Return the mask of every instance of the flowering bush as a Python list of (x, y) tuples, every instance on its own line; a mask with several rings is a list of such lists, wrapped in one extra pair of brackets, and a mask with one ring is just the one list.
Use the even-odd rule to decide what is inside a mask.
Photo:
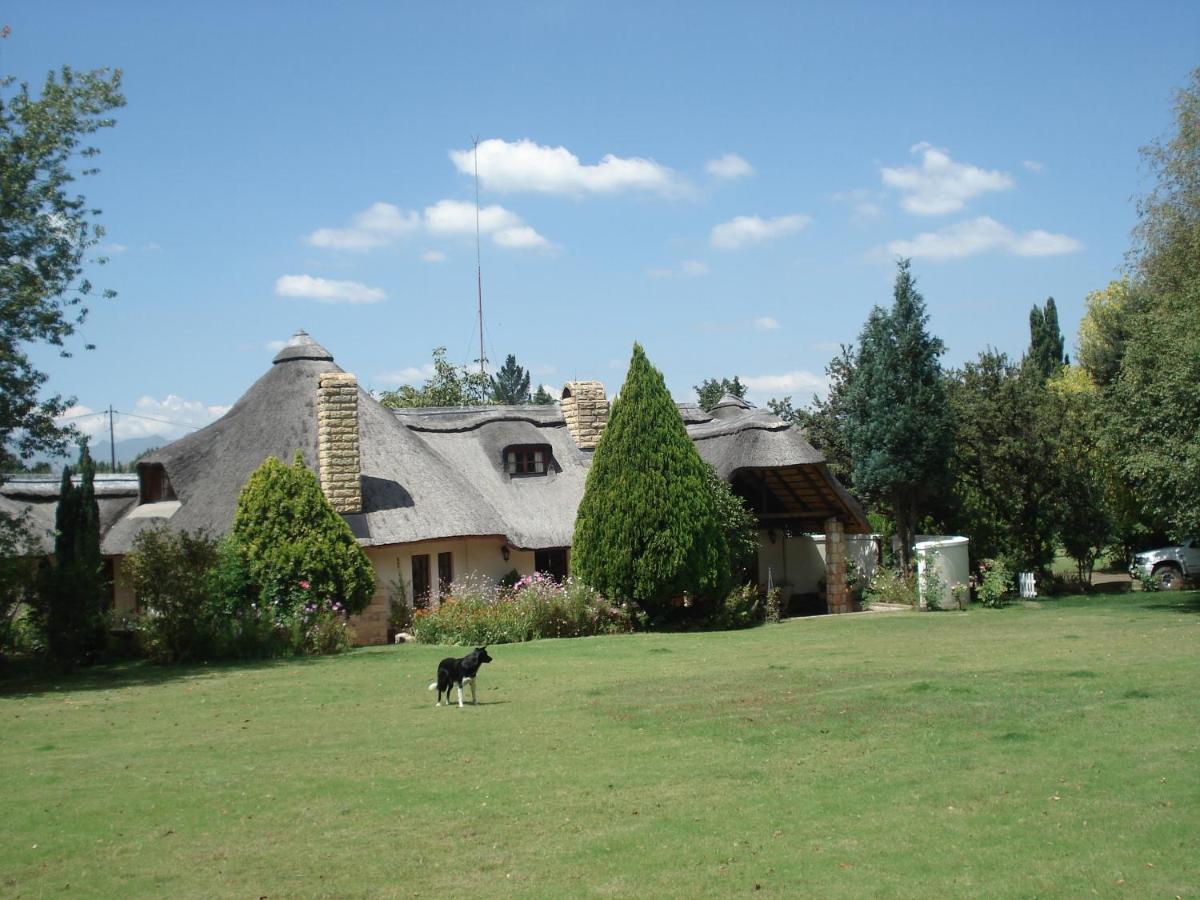
[(998, 608), (1004, 605), (1008, 594), (1012, 593), (1013, 585), (1013, 575), (1007, 564), (1001, 559), (980, 561), (980, 579), (977, 591), (977, 597), (985, 607)]
[(881, 565), (876, 571), (869, 585), (864, 592), (863, 600), (866, 605), (878, 604), (899, 604), (913, 606), (917, 605), (917, 588), (915, 575), (905, 576), (897, 570)]
[(561, 584), (542, 572), (518, 579), (511, 587), (496, 586), (474, 576), (451, 585), (449, 596), (443, 599), (437, 610), (418, 610), (414, 612), (412, 627), (415, 638), (421, 643), (454, 644), (478, 646), (557, 637), (573, 637), (632, 632), (632, 614), (628, 605), (612, 605), (596, 591), (569, 578)]

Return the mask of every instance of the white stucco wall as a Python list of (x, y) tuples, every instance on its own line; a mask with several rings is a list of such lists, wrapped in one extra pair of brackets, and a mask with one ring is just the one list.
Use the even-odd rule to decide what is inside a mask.
[[(775, 531), (775, 541), (771, 542), (768, 531), (762, 529), (759, 533), (759, 583), (765, 586), (768, 581), (768, 567), (774, 584), (783, 587), (786, 593), (817, 593), (820, 588), (819, 584), (825, 577), (825, 536), (821, 534), (796, 535), (788, 536), (781, 530)], [(858, 567), (862, 578), (869, 580), (875, 569), (877, 557), (877, 537), (870, 535), (847, 535), (847, 561)]]

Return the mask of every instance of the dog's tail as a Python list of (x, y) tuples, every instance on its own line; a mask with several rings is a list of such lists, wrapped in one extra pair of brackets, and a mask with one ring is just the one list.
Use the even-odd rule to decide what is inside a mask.
[(430, 683), (427, 689), (429, 690), (433, 690), (437, 688), (437, 682), (435, 681)]

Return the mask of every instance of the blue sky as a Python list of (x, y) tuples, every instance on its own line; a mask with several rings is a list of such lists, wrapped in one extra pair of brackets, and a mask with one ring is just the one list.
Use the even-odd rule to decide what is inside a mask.
[(37, 83), (52, 67), (121, 67), (128, 104), (100, 140), (102, 173), (82, 186), (103, 212), (110, 261), (94, 278), (120, 296), (96, 304), (80, 338), (98, 345), (67, 360), (35, 350), (54, 390), (77, 397), (81, 411), (117, 408), (118, 438), (182, 433), (152, 419), (204, 424), (226, 408), (269, 366), (275, 344), (304, 327), (365, 385), (378, 390), (421, 379), (436, 345), (458, 363), (478, 357), (471, 138), (480, 137), (485, 346), (494, 364), (511, 352), (551, 388), (573, 378), (599, 379), (615, 393), (637, 339), (682, 401), (703, 377), (739, 375), (760, 404), (773, 395), (809, 399), (839, 343), (854, 341), (872, 305), (889, 303), (895, 256), (909, 254), (936, 333), (947, 343), (946, 365), (959, 365), (989, 345), (1018, 356), (1028, 342), (1028, 309), (1053, 295), (1071, 349), (1086, 294), (1117, 277), (1135, 220), (1134, 198), (1149, 188), (1137, 149), (1170, 130), (1172, 94), (1200, 61), (1200, 3), (701, 3), (54, 3), (0, 7), (13, 35), (0, 44), (0, 71)]

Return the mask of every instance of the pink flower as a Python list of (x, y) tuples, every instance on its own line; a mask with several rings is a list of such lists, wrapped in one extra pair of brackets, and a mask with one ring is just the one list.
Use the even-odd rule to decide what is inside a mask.
[(307, 590), (310, 588), (310, 583), (306, 580), (300, 580), (299, 585), (302, 589)]

